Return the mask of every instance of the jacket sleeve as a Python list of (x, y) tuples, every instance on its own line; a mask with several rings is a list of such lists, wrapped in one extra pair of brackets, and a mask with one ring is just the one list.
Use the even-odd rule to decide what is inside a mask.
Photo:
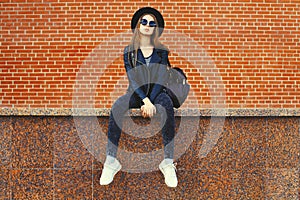
[(157, 78), (154, 85), (151, 93), (149, 99), (150, 97), (150, 101), (153, 103), (156, 97), (161, 93), (165, 86), (168, 78), (168, 72), (167, 68), (168, 64), (168, 54), (169, 52), (165, 50), (163, 50), (161, 54), (161, 63), (156, 67), (158, 67), (157, 72), (156, 74)]
[(138, 82), (137, 77), (137, 70), (133, 70), (135, 69), (132, 67), (128, 58), (129, 48), (127, 45), (124, 50), (124, 56), (123, 54), (124, 63), (130, 87), (131, 87), (138, 96), (142, 99), (146, 98), (146, 94), (145, 93), (142, 89), (140, 84)]

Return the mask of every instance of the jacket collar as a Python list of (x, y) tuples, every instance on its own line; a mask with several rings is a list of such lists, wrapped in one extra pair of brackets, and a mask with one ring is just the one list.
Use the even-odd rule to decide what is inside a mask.
[[(154, 48), (153, 51), (152, 56), (150, 62), (151, 63), (160, 63), (161, 61), (161, 56), (158, 55), (158, 50)], [(137, 56), (139, 61), (140, 61), (144, 64), (146, 64), (146, 62), (141, 50), (139, 48)]]

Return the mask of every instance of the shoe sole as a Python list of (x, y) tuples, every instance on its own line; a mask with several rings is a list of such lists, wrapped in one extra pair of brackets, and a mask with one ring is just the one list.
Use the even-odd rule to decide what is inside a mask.
[(165, 177), (164, 171), (160, 165), (159, 168), (160, 170), (164, 176)]

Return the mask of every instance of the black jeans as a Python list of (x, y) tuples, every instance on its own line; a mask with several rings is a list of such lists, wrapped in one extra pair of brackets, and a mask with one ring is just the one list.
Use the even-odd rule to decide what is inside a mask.
[[(131, 93), (127, 93), (116, 100), (112, 107), (109, 120), (108, 135), (108, 141), (106, 154), (116, 158), (119, 140), (121, 136), (123, 120), (125, 114), (129, 109), (134, 108), (141, 108), (142, 104), (141, 100), (136, 95)], [(161, 131), (162, 133), (164, 149), (164, 157), (167, 158), (173, 159), (174, 151), (174, 146), (175, 126), (175, 122), (173, 105), (172, 101), (168, 95), (163, 92), (157, 96), (154, 102), (156, 109), (157, 114), (160, 114), (161, 123), (162, 129)]]

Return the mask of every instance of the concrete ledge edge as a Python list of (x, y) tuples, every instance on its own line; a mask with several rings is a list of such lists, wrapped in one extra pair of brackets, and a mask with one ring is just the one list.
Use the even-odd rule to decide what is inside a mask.
[[(244, 108), (212, 109), (197, 109), (193, 108), (189, 109), (185, 108), (183, 109), (175, 109), (175, 116), (243, 116), (247, 117), (256, 116), (254, 117), (263, 116), (300, 116), (300, 108), (295, 109), (287, 108)], [(2, 107), (0, 110), (0, 116), (109, 116), (110, 112), (110, 108), (94, 108), (96, 109), (88, 108), (12, 108)], [(128, 112), (128, 115), (133, 116), (140, 116), (140, 109), (133, 109)]]

